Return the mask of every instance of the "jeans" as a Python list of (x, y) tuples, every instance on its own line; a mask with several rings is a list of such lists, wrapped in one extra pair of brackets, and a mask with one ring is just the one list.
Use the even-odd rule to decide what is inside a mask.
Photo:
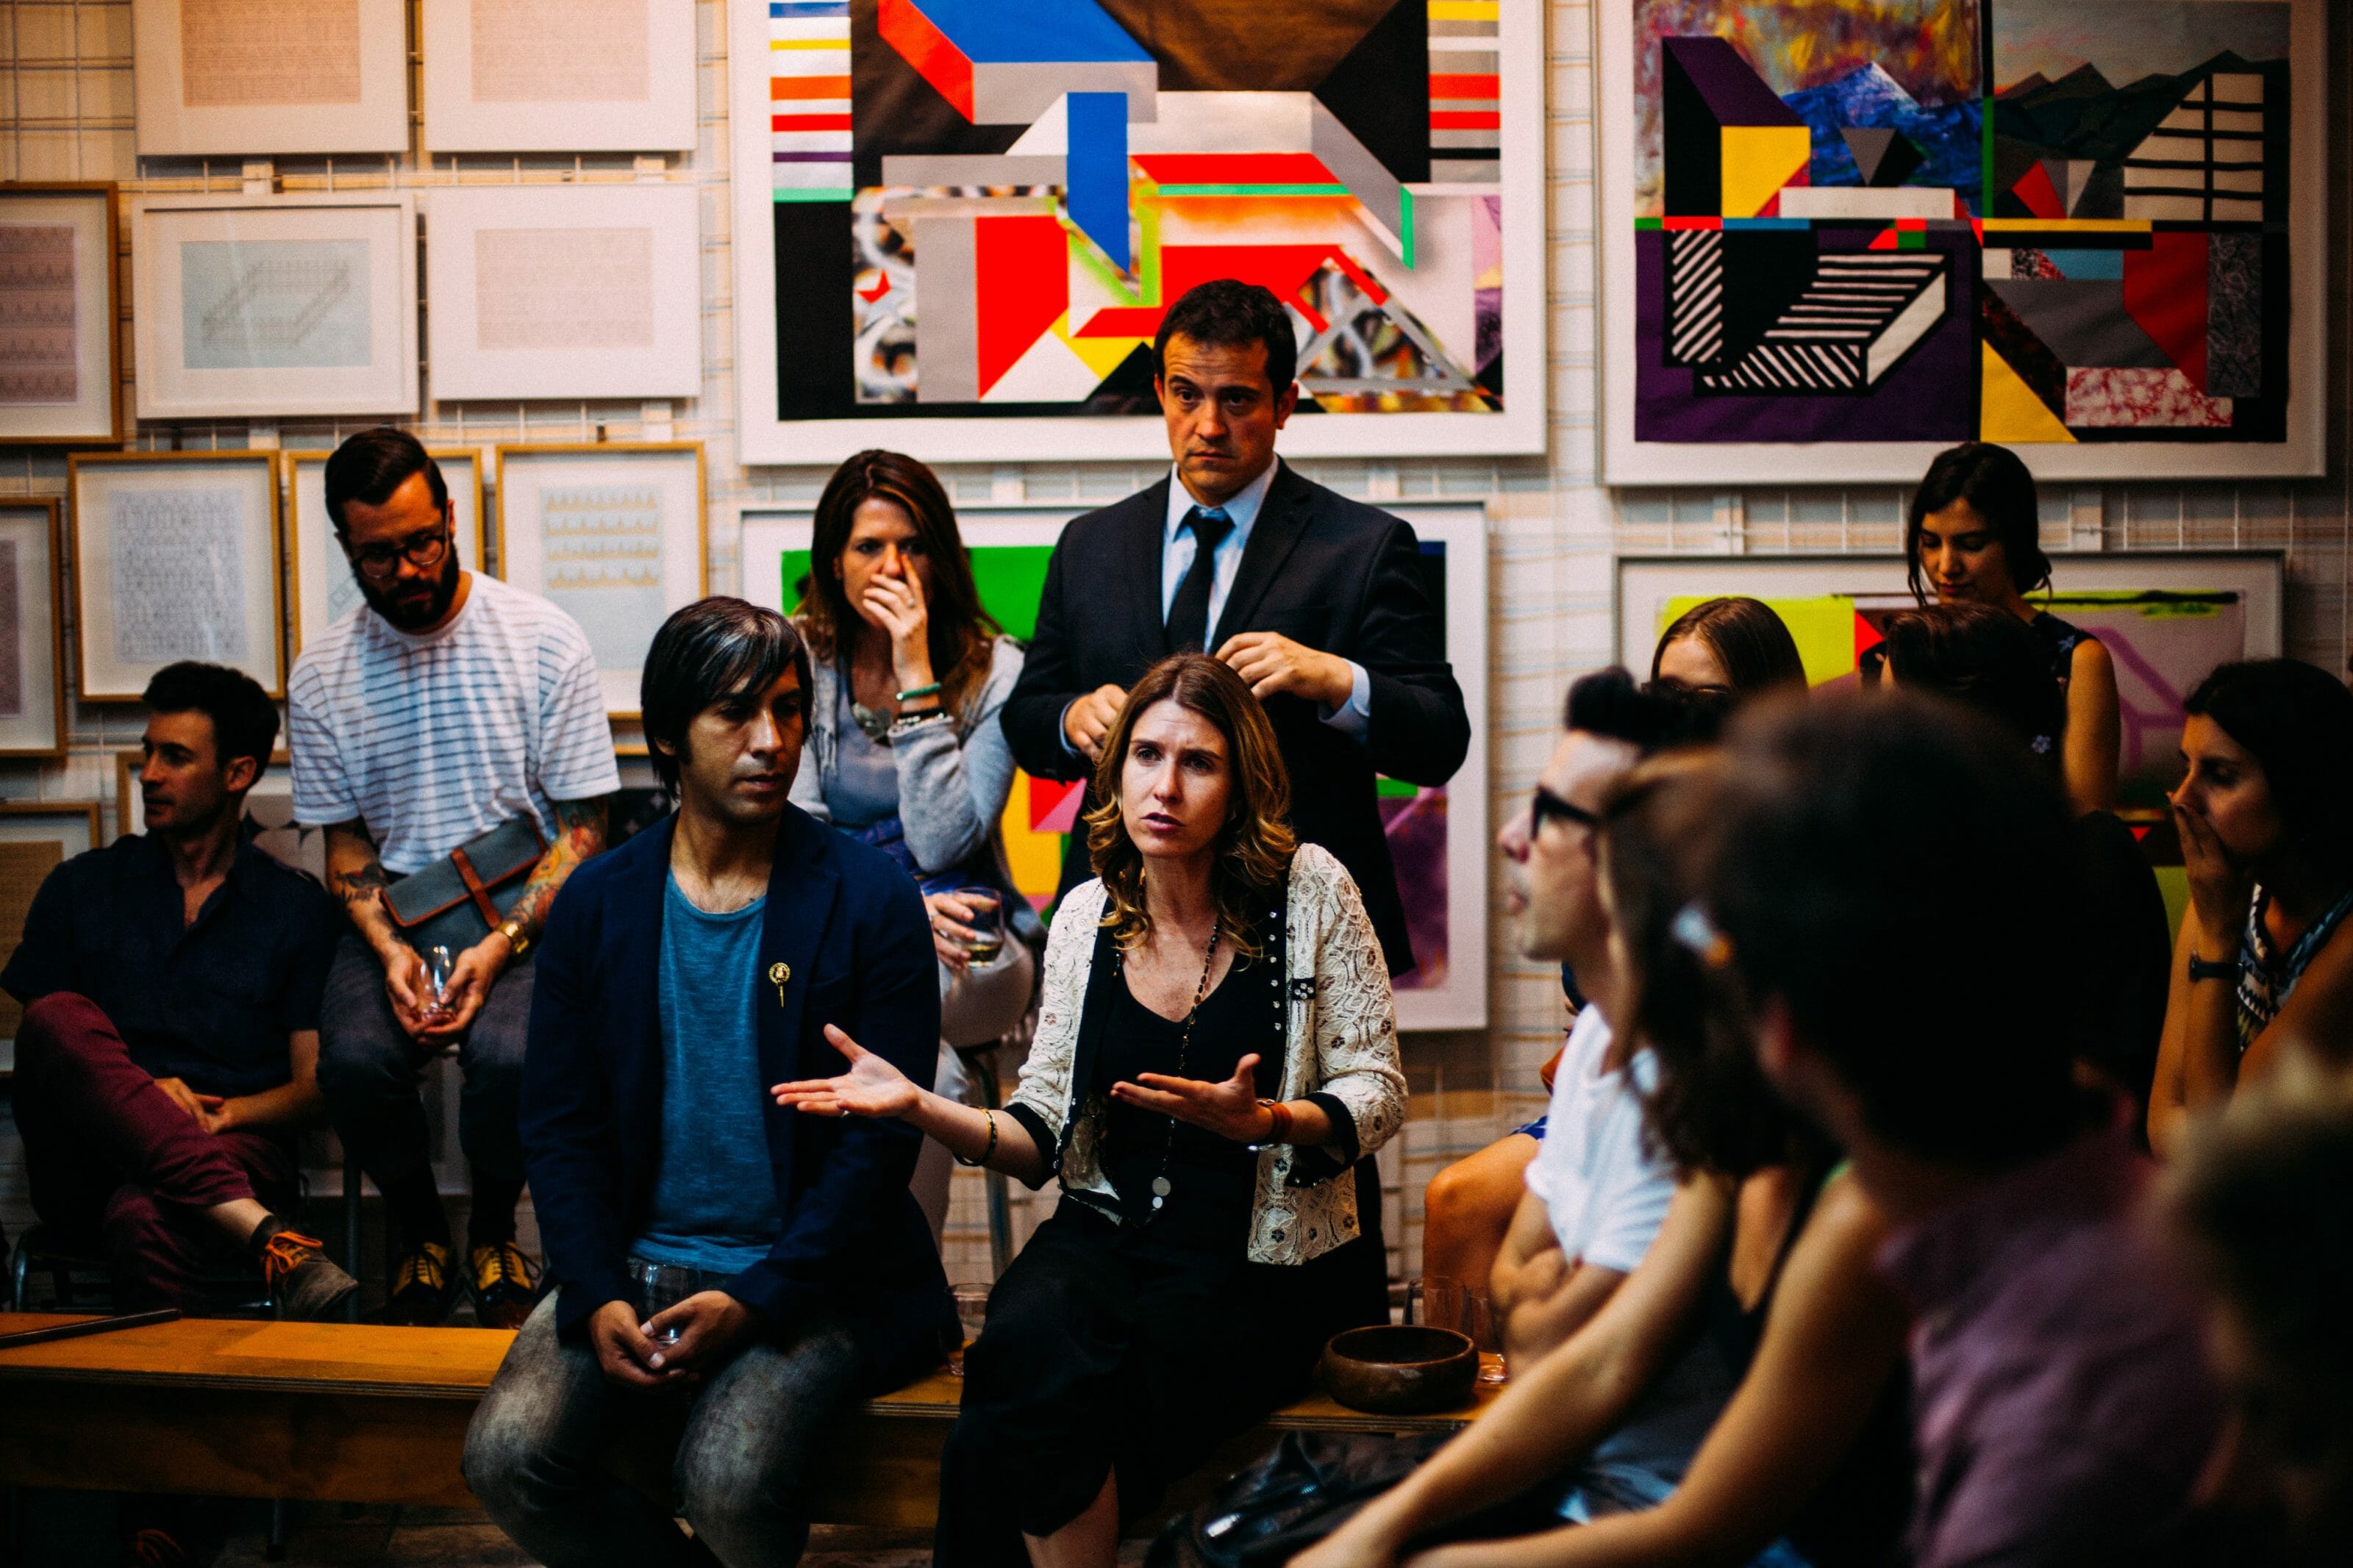
[(26, 1007), (16, 1040), (15, 1099), (34, 1208), (43, 1221), (75, 1244), (102, 1243), (124, 1309), (204, 1304), (203, 1277), (230, 1261), (251, 1263), (202, 1213), (216, 1205), (258, 1196), (272, 1208), (284, 1209), (295, 1192), (295, 1160), (286, 1141), (258, 1131), (207, 1132), (166, 1095), (134, 1060), (104, 1011), (79, 994), (55, 992)]
[[(672, 1520), (682, 1512), (700, 1543), (729, 1568), (790, 1568), (803, 1552), (810, 1523), (803, 1479), (831, 1425), (860, 1387), (865, 1354), (849, 1318), (823, 1315), (788, 1346), (755, 1342), (696, 1388), (645, 1391), (608, 1384), (589, 1344), (558, 1340), (552, 1294), (522, 1328), (469, 1430), (462, 1473), (490, 1516), (523, 1551), (551, 1568), (682, 1568), (701, 1561)], [(670, 1507), (660, 1506), (619, 1482), (611, 1462), (616, 1447), (645, 1442), (649, 1435), (673, 1446)]]
[[(398, 1025), (385, 994), (384, 967), (362, 938), (347, 932), (339, 943), (327, 978), (322, 1004), (318, 1079), (341, 1140), (382, 1187), (427, 1171), (431, 1156), (427, 1122), (417, 1091), (417, 1076), (439, 1047), (417, 1043)], [(533, 968), (527, 961), (503, 972), (458, 1047), (464, 1079), (459, 1106), (459, 1143), (473, 1170), (520, 1189), (525, 1175), (518, 1121), (522, 1075), (533, 987)]]

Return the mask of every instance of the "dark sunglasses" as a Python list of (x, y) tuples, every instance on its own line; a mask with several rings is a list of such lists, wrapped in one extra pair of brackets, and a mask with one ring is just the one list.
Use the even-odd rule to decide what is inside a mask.
[(1567, 801), (1540, 784), (1535, 787), (1530, 807), (1532, 834), (1540, 833), (1549, 820), (1578, 824), (1596, 830), (1602, 825), (1599, 815)]

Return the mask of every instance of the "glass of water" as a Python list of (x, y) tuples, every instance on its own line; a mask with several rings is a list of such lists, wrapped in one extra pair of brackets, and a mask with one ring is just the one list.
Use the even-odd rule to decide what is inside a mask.
[[(637, 1303), (640, 1324), (650, 1321), (658, 1314), (698, 1292), (698, 1271), (685, 1267), (655, 1263), (634, 1258), (629, 1261), (630, 1276), (638, 1295)], [(659, 1344), (675, 1344), (681, 1336), (676, 1327), (667, 1327), (650, 1336)]]
[(962, 1285), (952, 1288), (963, 1342), (950, 1357), (950, 1373), (960, 1378), (964, 1375), (964, 1359), (965, 1348), (979, 1336), (985, 1324), (989, 1290), (987, 1286)]
[(1004, 951), (1005, 931), (1001, 894), (995, 889), (976, 885), (955, 889), (955, 896), (969, 904), (974, 912), (965, 923), (976, 934), (966, 942), (969, 966), (975, 969), (987, 969), (1000, 961)]

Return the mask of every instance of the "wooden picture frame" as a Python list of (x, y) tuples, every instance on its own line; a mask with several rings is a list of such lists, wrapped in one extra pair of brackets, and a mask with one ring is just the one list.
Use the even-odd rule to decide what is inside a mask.
[[(98, 802), (0, 801), (0, 966), (12, 958), (21, 939), (25, 920), (40, 883), (57, 865), (100, 844), (100, 807)], [(14, 1077), (14, 1037), (24, 1010), (15, 998), (0, 993), (0, 1082)], [(58, 853), (53, 860), (33, 846), (54, 846)], [(52, 833), (42, 832), (45, 824), (55, 824)]]
[[(284, 620), (278, 454), (270, 449), (75, 454), (68, 459), (76, 588), (76, 697), (84, 703), (137, 703), (148, 679), (162, 667), (188, 658), (226, 664), (252, 675), (274, 700), (285, 697)], [(118, 574), (117, 542), (140, 552), (130, 574)], [(118, 608), (137, 610), (134, 625), (118, 626)], [(209, 589), (209, 598), (179, 592), (183, 583)], [(124, 589), (145, 596), (125, 602)]]
[[(636, 721), (644, 656), (657, 627), (669, 614), (708, 594), (709, 561), (705, 455), (700, 441), (501, 446), (496, 447), (496, 557), (501, 579), (549, 598), (580, 624), (596, 648), (608, 719)], [(599, 569), (576, 555), (569, 572), (548, 562), (543, 510), (553, 486), (543, 477), (532, 489), (533, 473), (554, 476), (565, 491), (563, 504), (584, 514), (577, 531), (638, 533), (652, 549), (633, 558), (654, 563), (649, 581), (641, 566), (633, 583), (618, 580), (625, 568)], [(688, 536), (675, 512), (686, 503), (685, 471), (691, 463), (693, 531)]]
[[(199, 0), (135, 0), (132, 10), (137, 152), (142, 157), (403, 153), (408, 149), (407, 38), (406, 0), (271, 0), (268, 5), (231, 5)], [(201, 46), (192, 61), (187, 45)]]
[[(284, 451), (283, 464), (288, 510), (286, 533), (290, 583), (288, 622), (290, 664), (329, 626), (362, 602), (353, 578), (334, 537), (333, 524), (325, 512), (323, 469), (332, 452), (320, 448)], [(461, 567), (480, 573), (488, 531), (482, 456), (477, 447), (427, 448), (427, 454), (441, 467), (456, 512), (455, 534)], [(462, 464), (463, 478), (452, 472)]]
[[(123, 438), (118, 258), (121, 250), (118, 185), (111, 182), (14, 182), (0, 185), (0, 297), (5, 297), (12, 340), (22, 332), (26, 347), (13, 346), (0, 371), (0, 445), (118, 445)], [(70, 399), (54, 397), (70, 384)]]
[[(0, 499), (0, 614), (13, 614), (14, 646), (0, 637), (0, 706), (14, 709), (0, 714), (0, 758), (61, 759), (68, 754), (69, 741), (64, 696), (65, 680), (61, 503), (55, 498)], [(14, 603), (6, 602), (13, 583)]]
[(406, 190), (274, 196), (228, 193), (133, 198), (133, 296), (137, 415), (143, 419), (415, 415), (419, 405), (416, 196)]
[(507, 20), (522, 24), (522, 36), (498, 38), (477, 12), (478, 0), (423, 0), (419, 18), (423, 60), (420, 78), (425, 145), (429, 153), (494, 152), (694, 151), (698, 138), (696, 26), (694, 0), (648, 0), (639, 9), (639, 27), (606, 38), (586, 32), (582, 8), (556, 0), (502, 5)]

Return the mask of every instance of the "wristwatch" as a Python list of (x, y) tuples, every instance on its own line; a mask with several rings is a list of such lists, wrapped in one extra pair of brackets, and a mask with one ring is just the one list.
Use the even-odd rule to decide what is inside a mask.
[(516, 920), (509, 918), (497, 930), (510, 941), (512, 959), (521, 959), (530, 949), (532, 941)]
[(2200, 957), (2193, 952), (2189, 959), (2188, 971), (2190, 981), (2222, 980), (2235, 984), (2239, 973), (2239, 964), (2235, 958), (2211, 962)]

